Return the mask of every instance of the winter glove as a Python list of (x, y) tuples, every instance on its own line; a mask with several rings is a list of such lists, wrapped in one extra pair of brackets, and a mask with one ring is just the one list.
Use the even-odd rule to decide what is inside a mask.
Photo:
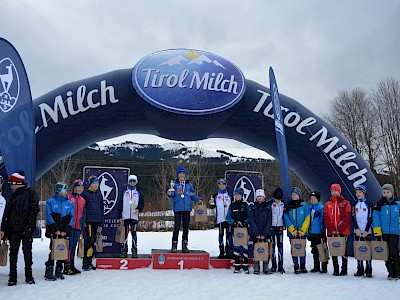
[(307, 233), (302, 231), (304, 230), (300, 229), (297, 233), (298, 235), (303, 236)]
[(373, 228), (374, 236), (378, 236), (376, 237), (382, 236), (382, 232), (381, 227), (375, 227)]
[(297, 231), (294, 226), (295, 225), (291, 225), (288, 229), (289, 233), (293, 235), (293, 236), (297, 235)]

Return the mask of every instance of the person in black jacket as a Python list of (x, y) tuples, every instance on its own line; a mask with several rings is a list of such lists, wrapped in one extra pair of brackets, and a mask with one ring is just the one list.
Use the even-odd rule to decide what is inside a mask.
[[(249, 209), (250, 227), (250, 235), (255, 243), (258, 242), (267, 242), (267, 237), (271, 235), (272, 214), (271, 207), (265, 200), (265, 191), (259, 188), (256, 192), (256, 200), (253, 205), (251, 205)], [(269, 270), (268, 263), (268, 259), (263, 262), (263, 273), (268, 275), (273, 273)], [(254, 261), (254, 274), (260, 274), (260, 261)]]
[(29, 284), (35, 284), (32, 272), (32, 241), (33, 232), (36, 226), (36, 220), (39, 209), (39, 199), (38, 195), (33, 188), (28, 186), (25, 182), (25, 174), (22, 170), (17, 173), (14, 173), (9, 177), (8, 182), (10, 185), (13, 193), (6, 205), (1, 227), (1, 239), (5, 233), (10, 242), (10, 272), (8, 285), (13, 286), (17, 284), (17, 263), (19, 248), (22, 241), (22, 250), (24, 255), (25, 267), (25, 281)]
[(92, 264), (94, 244), (96, 243), (97, 233), (101, 233), (104, 220), (104, 208), (103, 197), (99, 188), (99, 179), (95, 176), (89, 176), (89, 188), (83, 191), (81, 195), (85, 199), (86, 203), (86, 222), (84, 226), (85, 230), (85, 247), (82, 270), (86, 271), (93, 270), (97, 269)]

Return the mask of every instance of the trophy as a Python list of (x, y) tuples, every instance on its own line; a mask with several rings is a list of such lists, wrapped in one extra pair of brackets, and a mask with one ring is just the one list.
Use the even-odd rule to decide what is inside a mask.
[(173, 192), (175, 192), (174, 185), (174, 180), (171, 180), (170, 183), (170, 187), (168, 191)]
[(210, 199), (209, 203), (210, 205), (214, 205), (215, 204), (214, 201), (214, 197), (212, 196), (210, 196)]

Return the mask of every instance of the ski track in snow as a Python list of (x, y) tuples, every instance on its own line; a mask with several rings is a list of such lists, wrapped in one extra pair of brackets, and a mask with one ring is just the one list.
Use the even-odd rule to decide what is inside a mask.
[[(233, 270), (221, 269), (199, 270), (155, 270), (148, 268), (132, 270), (102, 270), (90, 271), (74, 276), (66, 276), (65, 280), (50, 282), (44, 280), (45, 264), (49, 251), (49, 241), (45, 237), (43, 242), (39, 239), (34, 239), (33, 250), (33, 269), (36, 285), (27, 285), (24, 280), (23, 258), (21, 248), (18, 260), (18, 285), (14, 287), (7, 287), (9, 267), (0, 267), (0, 299), (97, 299), (161, 299), (165, 300), (190, 299), (271, 299), (275, 298), (284, 299), (386, 299), (397, 299), (400, 291), (400, 281), (388, 281), (386, 268), (383, 261), (373, 261), (373, 279), (357, 278), (352, 275), (356, 270), (356, 262), (355, 258), (349, 258), (349, 275), (342, 277), (332, 277), (332, 263), (328, 264), (328, 274), (306, 274), (294, 275), (290, 252), (290, 247), (288, 239), (284, 238), (284, 266), (286, 274), (259, 275), (233, 274)], [(172, 232), (138, 232), (138, 248), (140, 254), (148, 254), (153, 249), (166, 249), (170, 248)], [(189, 248), (193, 250), (205, 250), (212, 256), (218, 256), (218, 230), (196, 231), (192, 230), (189, 234)], [(312, 258), (308, 242), (307, 253), (307, 269), (312, 270)], [(81, 270), (81, 260), (75, 259), (76, 265)]]

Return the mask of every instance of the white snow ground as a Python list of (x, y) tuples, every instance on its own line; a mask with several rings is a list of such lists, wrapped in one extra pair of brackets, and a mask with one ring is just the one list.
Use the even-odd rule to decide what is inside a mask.
[[(149, 268), (132, 270), (98, 270), (86, 272), (75, 276), (66, 276), (66, 280), (58, 280), (54, 282), (45, 281), (43, 277), (45, 269), (44, 265), (48, 255), (48, 240), (35, 239), (33, 246), (33, 268), (36, 285), (28, 285), (24, 282), (23, 259), (21, 250), (18, 265), (19, 270), (18, 279), (18, 285), (13, 287), (7, 287), (9, 267), (0, 267), (0, 299), (98, 299), (161, 299), (165, 300), (170, 299), (176, 300), (181, 299), (191, 300), (196, 299), (275, 299), (343, 299), (398, 299), (400, 292), (400, 281), (387, 281), (387, 273), (383, 261), (373, 261), (373, 279), (359, 278), (352, 276), (356, 269), (356, 262), (354, 258), (349, 258), (349, 276), (337, 277), (332, 276), (332, 264), (328, 266), (328, 274), (309, 274), (294, 275), (288, 241), (285, 237), (284, 252), (284, 264), (287, 274), (258, 275), (234, 274), (232, 270), (222, 269), (198, 270), (154, 270)], [(189, 235), (189, 249), (208, 251), (213, 257), (218, 254), (217, 238), (218, 230), (196, 231), (192, 230)], [(152, 248), (166, 249), (170, 247), (172, 232), (138, 232), (139, 253), (149, 254)], [(309, 271), (312, 267), (311, 249), (307, 248), (307, 267)], [(80, 269), (81, 261), (77, 260), (76, 265)]]

